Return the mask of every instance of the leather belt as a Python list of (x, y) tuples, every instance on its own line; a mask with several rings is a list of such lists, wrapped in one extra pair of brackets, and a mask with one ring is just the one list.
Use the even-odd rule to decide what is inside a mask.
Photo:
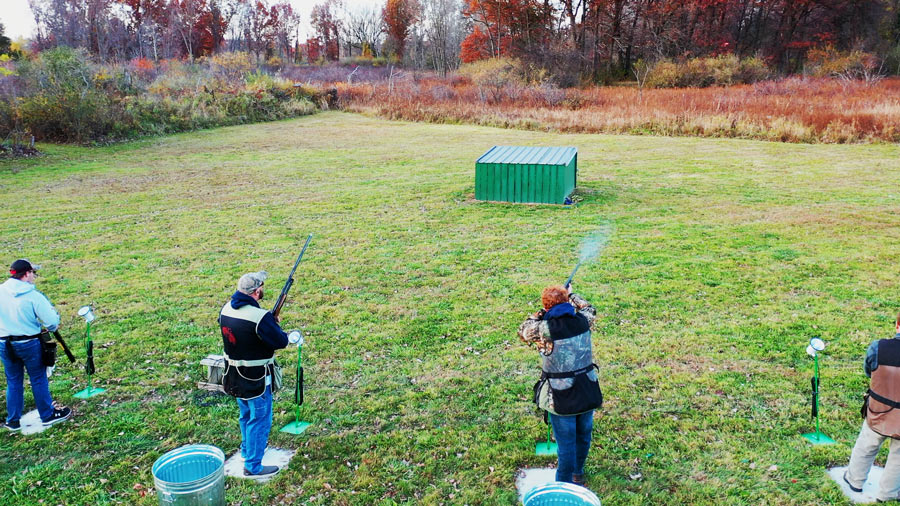
[(0, 340), (5, 340), (9, 342), (13, 342), (22, 341), (39, 338), (40, 334), (36, 335), (30, 336), (10, 336), (0, 337)]

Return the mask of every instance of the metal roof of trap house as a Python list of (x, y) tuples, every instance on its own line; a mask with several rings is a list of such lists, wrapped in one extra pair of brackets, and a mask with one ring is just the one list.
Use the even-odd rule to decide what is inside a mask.
[(536, 147), (514, 146), (494, 146), (480, 157), (476, 163), (526, 164), (545, 165), (567, 165), (577, 153), (577, 149), (573, 147)]

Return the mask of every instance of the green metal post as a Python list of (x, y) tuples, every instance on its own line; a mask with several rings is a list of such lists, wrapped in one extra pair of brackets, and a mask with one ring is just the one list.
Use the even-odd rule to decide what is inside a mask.
[[(296, 374), (297, 381), (299, 381), (301, 367), (302, 357), (301, 349), (302, 347), (298, 345), (298, 354)], [(295, 422), (300, 422), (300, 405), (296, 404)]]
[(557, 443), (551, 441), (552, 426), (547, 418), (547, 438), (546, 442), (542, 443), (537, 443), (535, 447), (535, 455), (557, 455), (558, 447)]
[[(102, 388), (94, 388), (92, 384), (92, 373), (89, 369), (85, 369), (88, 377), (88, 387), (74, 394), (74, 397), (84, 399), (89, 398), (104, 392), (106, 390)], [(88, 356), (91, 350), (91, 342), (90, 333), (91, 323), (89, 320), (87, 323), (84, 342), (86, 353), (86, 360), (92, 360), (92, 357)]]
[(817, 445), (826, 445), (836, 443), (833, 439), (821, 432), (819, 418), (819, 382), (818, 353), (814, 355), (814, 385), (813, 394), (815, 402), (816, 422), (816, 432), (803, 434), (801, 435), (812, 444)]
[(816, 433), (821, 434), (819, 422), (819, 371), (818, 366), (817, 353), (814, 357), (815, 371), (815, 392), (816, 414)]
[[(86, 353), (89, 348), (90, 338), (90, 331), (91, 323), (88, 321), (87, 325), (85, 337), (85, 345)], [(88, 370), (88, 390), (89, 392), (93, 390), (92, 385), (92, 373)]]
[[(300, 420), (300, 405), (298, 402), (296, 405), (295, 417), (295, 421), (289, 423), (283, 427), (280, 431), (292, 434), (301, 434), (312, 424), (308, 422), (304, 422)], [(298, 344), (298, 354), (296, 374), (296, 381), (300, 382), (300, 377), (302, 365), (302, 345)], [(301, 386), (296, 387), (301, 389)]]

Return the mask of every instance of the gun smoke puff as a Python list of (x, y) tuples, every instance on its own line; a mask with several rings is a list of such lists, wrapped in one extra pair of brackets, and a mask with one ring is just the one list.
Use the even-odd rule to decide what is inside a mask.
[(602, 226), (596, 231), (583, 239), (580, 246), (579, 263), (586, 263), (595, 260), (607, 247), (614, 232), (614, 228), (612, 224), (607, 223)]

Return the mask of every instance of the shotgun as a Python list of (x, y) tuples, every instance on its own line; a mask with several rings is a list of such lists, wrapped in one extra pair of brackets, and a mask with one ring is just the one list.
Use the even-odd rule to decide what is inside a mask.
[(294, 281), (293, 276), (312, 238), (312, 234), (309, 235), (291, 271), (279, 296), (271, 311), (277, 320), (286, 301), (286, 298), (291, 287)]
[(52, 332), (57, 342), (59, 342), (63, 349), (67, 357), (73, 364), (76, 360), (74, 356), (57, 330)]
[(583, 262), (579, 261), (571, 273), (564, 285), (564, 288), (568, 289), (577, 271)]

